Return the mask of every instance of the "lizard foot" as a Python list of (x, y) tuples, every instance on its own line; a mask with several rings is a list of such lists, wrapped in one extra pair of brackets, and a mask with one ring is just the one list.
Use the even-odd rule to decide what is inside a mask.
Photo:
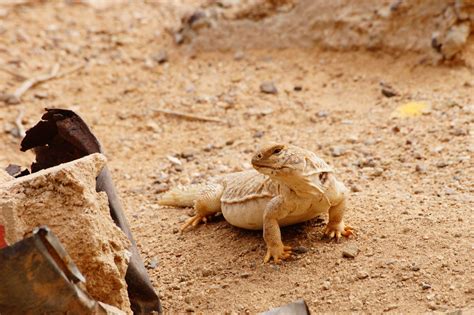
[(341, 237), (342, 236), (349, 237), (349, 236), (354, 234), (352, 227), (348, 226), (347, 226), (341, 222), (342, 223), (336, 224), (330, 224), (328, 223), (324, 231), (324, 235), (330, 239), (331, 239), (335, 238), (338, 242)]
[(290, 246), (284, 246), (283, 244), (280, 246), (276, 246), (267, 249), (267, 252), (264, 258), (264, 263), (265, 263), (269, 262), (272, 257), (275, 263), (280, 263), (280, 259), (286, 259), (290, 257), (292, 252), (291, 250), (292, 250)]
[(207, 223), (208, 217), (204, 215), (198, 214), (196, 214), (191, 218), (184, 224), (181, 227), (180, 231), (182, 232), (187, 228), (190, 226), (195, 227), (201, 222)]

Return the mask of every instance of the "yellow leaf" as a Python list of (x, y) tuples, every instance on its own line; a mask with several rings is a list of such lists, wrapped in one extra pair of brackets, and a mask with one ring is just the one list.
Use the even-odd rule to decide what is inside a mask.
[(429, 109), (429, 105), (425, 103), (421, 102), (409, 102), (407, 103), (402, 105), (396, 108), (392, 115), (398, 117), (412, 117), (421, 115), (424, 112)]

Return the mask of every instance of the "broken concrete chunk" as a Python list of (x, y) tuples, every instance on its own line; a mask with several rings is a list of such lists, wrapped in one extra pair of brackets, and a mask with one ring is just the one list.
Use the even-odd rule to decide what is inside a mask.
[(4, 183), (13, 179), (15, 178), (13, 177), (9, 174), (8, 173), (8, 172), (2, 169), (0, 169), (0, 184)]
[(8, 243), (12, 244), (20, 240), (37, 226), (48, 225), (62, 243), (86, 279), (86, 287), (91, 296), (95, 299), (112, 305), (126, 312), (130, 312), (130, 305), (125, 278), (130, 254), (128, 250), (130, 244), (126, 236), (115, 224), (110, 217), (107, 196), (104, 192), (96, 193), (96, 179), (106, 162), (105, 156), (97, 153), (25, 176), (0, 183), (0, 225), (4, 225), (6, 229), (6, 239)]

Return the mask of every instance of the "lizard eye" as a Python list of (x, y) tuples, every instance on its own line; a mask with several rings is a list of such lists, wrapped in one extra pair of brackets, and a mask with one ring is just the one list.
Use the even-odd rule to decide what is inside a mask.
[(282, 149), (281, 148), (277, 148), (273, 150), (272, 154), (277, 154), (281, 153)]

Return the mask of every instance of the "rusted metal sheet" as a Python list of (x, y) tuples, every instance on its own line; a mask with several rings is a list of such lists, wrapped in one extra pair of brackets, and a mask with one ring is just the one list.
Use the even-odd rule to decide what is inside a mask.
[(97, 302), (86, 293), (84, 284), (86, 280), (54, 234), (46, 227), (35, 228), (32, 236), (0, 250), (0, 314), (112, 314), (121, 315), (125, 313), (109, 305)]

